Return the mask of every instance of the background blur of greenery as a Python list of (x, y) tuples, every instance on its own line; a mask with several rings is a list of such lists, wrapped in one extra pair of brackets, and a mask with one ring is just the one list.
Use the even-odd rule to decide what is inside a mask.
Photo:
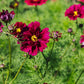
[[(41, 28), (43, 28), (48, 27), (50, 32), (55, 31), (59, 31), (63, 33), (62, 36), (62, 38), (57, 42), (55, 44), (52, 56), (50, 57), (49, 54), (49, 53), (51, 49), (53, 40), (50, 39), (50, 41), (48, 44), (48, 48), (45, 49), (44, 52), (45, 55), (50, 58), (49, 64), (48, 70), (46, 75), (44, 79), (41, 80), (40, 77), (40, 73), (37, 72), (34, 67), (35, 65), (39, 67), (37, 68), (40, 69), (41, 67), (41, 72), (43, 72), (44, 74), (46, 63), (41, 53), (38, 53), (38, 55), (34, 57), (31, 58), (33, 59), (27, 59), (27, 60), (17, 78), (14, 82), (13, 84), (42, 84), (45, 82), (49, 84), (74, 84), (82, 70), (84, 69), (84, 52), (80, 47), (79, 41), (80, 39), (80, 35), (82, 34), (80, 29), (77, 30), (75, 38), (76, 40), (76, 44), (75, 46), (73, 42), (72, 44), (72, 40), (73, 36), (71, 36), (67, 33), (67, 29), (70, 28), (72, 28), (75, 33), (76, 29), (76, 21), (71, 21), (66, 17), (64, 17), (64, 13), (67, 8), (71, 5), (73, 5), (73, 3), (69, 2), (65, 2), (68, 0), (58, 0), (55, 2), (51, 2), (50, 0), (45, 4), (41, 6), (38, 6), (38, 13), (36, 12), (34, 7), (27, 6), (27, 5), (23, 3), (25, 1), (23, 0), (17, 0), (20, 1), (18, 11), (16, 9), (15, 12), (18, 13), (10, 24), (14, 23), (18, 21), (20, 22), (24, 22), (27, 24), (28, 24), (33, 21), (39, 21), (41, 24)], [(24, 56), (24, 52), (20, 51), (20, 47), (17, 43), (17, 39), (11, 37), (12, 58), (12, 66), (11, 73), (12, 73), (9, 79), (9, 82), (15, 75), (15, 74), (20, 66), (25, 57)], [(5, 64), (5, 68), (3, 72), (5, 74), (5, 78), (6, 76), (8, 66), (9, 58), (8, 44), (8, 40), (6, 35), (2, 34), (0, 37), (0, 64), (4, 63)], [(12, 0), (0, 0), (0, 11), (2, 11), (2, 9), (6, 9), (10, 11), (14, 9), (9, 9), (9, 5)], [(79, 84), (84, 84), (84, 73), (78, 83)], [(2, 71), (0, 68), (0, 84), (4, 84), (2, 82)], [(84, 20), (82, 19), (78, 19), (79, 23), (84, 23)], [(73, 51), (71, 50), (75, 48), (77, 50)], [(7, 27), (4, 27), (4, 31), (6, 28)]]

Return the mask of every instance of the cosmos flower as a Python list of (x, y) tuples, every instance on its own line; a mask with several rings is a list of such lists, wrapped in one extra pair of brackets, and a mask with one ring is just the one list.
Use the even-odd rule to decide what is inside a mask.
[(84, 35), (81, 35), (80, 41), (81, 47), (82, 48), (84, 48)]
[(56, 41), (58, 41), (58, 38), (61, 38), (62, 33), (59, 33), (59, 31), (53, 31), (50, 35), (50, 37), (54, 39)]
[(24, 32), (23, 35), (22, 41), (23, 40), (25, 41), (21, 42), (21, 47), (20, 47), (22, 51), (26, 52), (30, 55), (34, 56), (38, 54), (37, 53), (40, 51), (43, 52), (43, 50), (48, 46), (46, 45), (49, 41), (49, 31), (48, 33), (49, 28), (44, 28), (42, 31), (40, 28), (40, 23), (36, 21), (35, 22), (31, 22), (28, 26), (29, 30)]
[(13, 8), (14, 9), (18, 7), (19, 6), (19, 2), (16, 0), (12, 1), (10, 4), (10, 8)]
[(11, 11), (9, 14), (8, 10), (5, 11), (4, 9), (1, 13), (0, 11), (0, 19), (6, 23), (10, 22), (14, 17), (15, 14), (14, 11)]
[(65, 16), (69, 16), (67, 17), (71, 19), (69, 20), (77, 20), (77, 18), (84, 18), (84, 6), (80, 5), (82, 4), (75, 5), (77, 4), (70, 6), (65, 12)]
[(0, 21), (0, 34), (3, 30), (1, 29), (4, 27)]
[(76, 0), (83, 3), (84, 3), (84, 0)]
[(32, 6), (35, 5), (33, 6), (41, 5), (45, 4), (47, 0), (25, 0), (24, 2), (28, 5)]
[(0, 64), (0, 68), (4, 68), (6, 66), (4, 64)]
[(69, 28), (68, 31), (68, 33), (71, 33), (73, 31), (72, 28)]
[(9, 29), (11, 34), (14, 35), (16, 35), (14, 36), (21, 39), (22, 35), (23, 32), (27, 30), (28, 30), (28, 28), (26, 24), (21, 22), (16, 22), (14, 26), (14, 23), (13, 25), (9, 25), (8, 28)]

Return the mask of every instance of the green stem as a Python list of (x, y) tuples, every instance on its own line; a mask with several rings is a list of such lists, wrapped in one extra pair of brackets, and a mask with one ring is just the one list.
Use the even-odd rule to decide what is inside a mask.
[(52, 54), (55, 42), (55, 40), (53, 40), (53, 44), (50, 55), (51, 57)]
[(3, 84), (5, 84), (4, 81), (4, 74), (3, 77)]
[[(11, 65), (11, 44), (9, 35), (7, 35), (8, 39), (9, 47), (9, 68), (7, 74), (6, 81), (5, 79), (5, 84), (6, 84), (10, 73)], [(7, 22), (6, 24), (7, 29), (8, 27)]]
[(43, 52), (42, 53), (42, 54), (46, 62), (46, 69), (44, 74), (43, 77), (44, 78), (48, 69), (48, 60), (45, 56)]
[(8, 36), (9, 48), (9, 73), (10, 75), (11, 63), (11, 46), (10, 37)]
[(75, 83), (76, 84), (77, 84), (80, 78), (84, 72), (84, 70), (82, 70), (80, 74)]
[(47, 59), (42, 51), (42, 54), (45, 60), (47, 60)]
[(8, 84), (12, 84), (12, 83), (16, 78), (20, 72), (24, 64), (27, 59), (27, 56), (22, 63), (15, 76), (11, 82)]
[(36, 13), (38, 11), (38, 7), (36, 5), (35, 7)]
[(4, 77), (3, 68), (2, 71), (3, 75), (2, 73), (3, 84), (5, 84)]
[(76, 32), (76, 34), (78, 29), (79, 23), (78, 25), (78, 20), (76, 20), (76, 26), (77, 24)]

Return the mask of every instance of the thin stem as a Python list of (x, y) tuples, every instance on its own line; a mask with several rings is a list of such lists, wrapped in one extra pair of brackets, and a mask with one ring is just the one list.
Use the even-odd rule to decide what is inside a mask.
[(9, 45), (9, 73), (10, 75), (11, 63), (11, 46), (10, 37), (8, 37)]
[(76, 84), (77, 84), (79, 80), (84, 72), (84, 70), (82, 70), (80, 74), (75, 83)]
[(44, 74), (43, 77), (44, 78), (46, 74), (48, 67), (48, 61), (43, 52), (42, 53), (42, 54), (46, 62), (46, 69)]
[(3, 68), (2, 70), (2, 76), (3, 84), (5, 84), (4, 77)]
[(2, 75), (3, 79), (3, 84), (5, 84), (4, 79), (4, 74)]
[(12, 84), (12, 83), (16, 78), (20, 72), (24, 64), (27, 59), (27, 56), (22, 63), (15, 76), (11, 82), (8, 84)]
[(52, 54), (55, 42), (55, 40), (53, 40), (53, 44), (50, 55), (51, 57)]
[(76, 26), (77, 24), (76, 32), (77, 32), (79, 24), (78, 26), (78, 20), (76, 20)]
[(5, 84), (7, 84), (7, 82), (9, 75), (9, 70), (7, 73), (6, 81), (5, 79)]
[(47, 60), (47, 59), (42, 51), (42, 54), (45, 60)]
[[(10, 73), (11, 65), (11, 44), (9, 35), (7, 35), (8, 39), (9, 49), (9, 68), (7, 74), (6, 81), (5, 79), (5, 84), (6, 84)], [(7, 29), (8, 27), (7, 22), (6, 24)]]
[(35, 7), (36, 13), (38, 11), (38, 7), (36, 5)]

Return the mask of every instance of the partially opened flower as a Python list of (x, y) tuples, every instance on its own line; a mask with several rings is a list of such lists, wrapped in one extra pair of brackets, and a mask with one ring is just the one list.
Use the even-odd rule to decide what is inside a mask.
[(47, 0), (25, 0), (24, 2), (28, 5), (33, 6), (34, 5), (35, 6), (45, 4)]
[(59, 33), (59, 31), (53, 31), (50, 35), (50, 37), (57, 41), (58, 41), (58, 38), (61, 38), (62, 33)]
[(5, 11), (4, 9), (1, 13), (0, 11), (0, 19), (6, 23), (10, 22), (14, 17), (15, 14), (14, 11), (11, 11), (9, 14), (8, 10)]
[(19, 2), (16, 0), (12, 1), (10, 4), (10, 8), (13, 8), (14, 9), (18, 7), (19, 6)]
[(80, 5), (82, 4), (75, 5), (77, 4), (70, 6), (65, 12), (65, 16), (67, 16), (71, 19), (69, 20), (77, 20), (77, 18), (84, 18), (84, 6)]
[(46, 45), (49, 41), (49, 31), (48, 33), (49, 28), (44, 28), (42, 31), (40, 28), (40, 23), (36, 21), (31, 23), (28, 25), (29, 30), (24, 32), (23, 35), (23, 39), (21, 39), (25, 41), (21, 42), (21, 47), (20, 47), (22, 51), (29, 53), (29, 55), (35, 56), (35, 54), (36, 56), (39, 51), (43, 52), (43, 50), (48, 46)]
[(22, 34), (23, 32), (28, 30), (28, 28), (26, 24), (21, 22), (16, 22), (14, 26), (14, 23), (13, 25), (9, 25), (8, 28), (9, 29), (11, 34), (14, 35), (16, 36), (14, 37), (17, 37), (21, 39), (22, 38)]
[(68, 31), (68, 33), (71, 33), (73, 31), (72, 28), (69, 28)]
[(6, 66), (4, 64), (0, 64), (0, 68), (4, 68)]
[(84, 48), (84, 35), (81, 35), (80, 41), (81, 47), (82, 48)]
[(3, 30), (1, 29), (4, 27), (0, 21), (0, 34)]

